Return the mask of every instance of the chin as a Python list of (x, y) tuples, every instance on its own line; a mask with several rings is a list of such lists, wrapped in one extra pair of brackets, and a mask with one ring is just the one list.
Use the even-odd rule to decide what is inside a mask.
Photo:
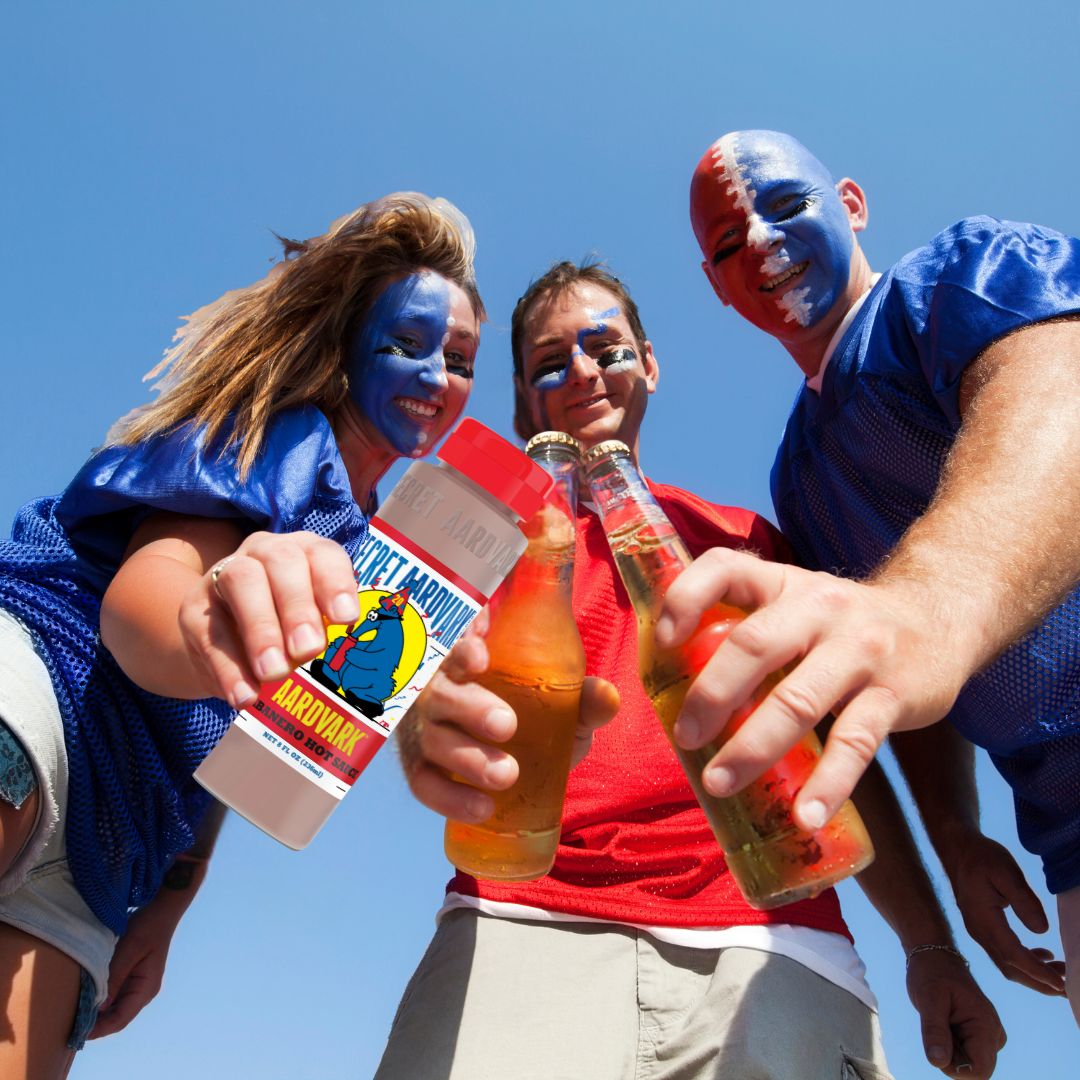
[(580, 442), (589, 447), (608, 440), (617, 440), (629, 443), (628, 440), (620, 425), (615, 424), (599, 422), (591, 425), (585, 425), (575, 432), (570, 433)]

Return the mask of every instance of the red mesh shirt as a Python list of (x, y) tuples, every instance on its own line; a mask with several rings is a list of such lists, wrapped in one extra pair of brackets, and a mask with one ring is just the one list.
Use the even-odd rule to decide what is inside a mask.
[[(773, 911), (755, 911), (742, 899), (718, 846), (660, 726), (638, 676), (636, 620), (595, 513), (579, 512), (573, 605), (586, 652), (588, 673), (605, 677), (618, 687), (622, 704), (618, 716), (596, 734), (591, 751), (570, 775), (561, 840), (553, 870), (540, 880), (516, 883), (481, 880), (459, 873), (449, 882), (448, 892), (605, 920), (660, 926), (695, 927), (785, 923), (848, 935), (834, 891)], [(748, 548), (767, 558), (787, 561), (789, 554), (783, 538), (766, 520), (753, 512), (714, 505), (676, 488), (650, 483), (650, 488), (695, 557), (712, 546)]]

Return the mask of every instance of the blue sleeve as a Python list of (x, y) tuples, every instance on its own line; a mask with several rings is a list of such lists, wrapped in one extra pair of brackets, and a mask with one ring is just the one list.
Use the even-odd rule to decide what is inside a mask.
[(958, 422), (958, 395), (960, 379), (966, 367), (997, 339), (1025, 325), (1080, 311), (1080, 240), (1041, 226), (976, 217), (965, 219), (937, 236), (929, 245), (903, 258), (892, 271), (898, 292), (903, 298), (908, 331), (915, 343), (922, 375), (937, 401), (954, 422)]
[(247, 477), (241, 482), (237, 466), (238, 447), (221, 452), (223, 437), (208, 446), (203, 429), (183, 428), (169, 435), (132, 446), (110, 446), (94, 454), (62, 495), (55, 514), (78, 555), (111, 574), (115, 571), (134, 529), (151, 511), (167, 511), (185, 515), (236, 520), (245, 530), (289, 531), (308, 526), (304, 522), (315, 508), (354, 508), (348, 477), (327, 418), (316, 408), (286, 410), (271, 420), (263, 446)]

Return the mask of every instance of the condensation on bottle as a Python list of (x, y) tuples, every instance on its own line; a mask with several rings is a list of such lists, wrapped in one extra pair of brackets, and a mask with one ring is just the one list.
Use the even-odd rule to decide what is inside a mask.
[(195, 772), (195, 779), (219, 800), (294, 850), (306, 847), (377, 752), (453, 646), (511, 569), (528, 544), (520, 523), (533, 517), (551, 486), (550, 476), (523, 452), (475, 420), (465, 418), (443, 444), (434, 461), (412, 462), (372, 520), (368, 535), (354, 561), (361, 617), (351, 625), (328, 625), (325, 651), (284, 678), (261, 685), (257, 702), (237, 714), (227, 732)]
[(772, 675), (759, 687), (748, 704), (732, 716), (718, 739), (697, 750), (685, 751), (673, 739), (673, 727), (694, 677), (747, 611), (721, 603), (707, 610), (693, 636), (677, 649), (661, 650), (655, 644), (655, 626), (668, 586), (693, 561), (684, 543), (645, 484), (625, 443), (607, 440), (584, 455), (583, 467), (592, 498), (596, 503), (613, 556), (637, 616), (640, 671), (643, 685), (727, 860), (727, 864), (749, 905), (764, 910), (811, 897), (838, 881), (865, 868), (873, 860), (873, 847), (861, 818), (850, 800), (823, 828), (810, 832), (797, 827), (792, 816), (793, 801), (821, 755), (821, 743), (812, 732), (758, 779), (732, 797), (718, 798), (705, 791), (701, 778), (706, 765), (783, 676), (783, 671)]
[(443, 846), (451, 863), (473, 876), (503, 880), (531, 880), (548, 873), (556, 857), (585, 669), (585, 653), (573, 614), (572, 593), (575, 546), (577, 489), (580, 446), (572, 437), (560, 432), (545, 432), (531, 438), (525, 452), (551, 475), (554, 484), (546, 502), (524, 526), (529, 546), (493, 598), (486, 640), (490, 661), (488, 670), (476, 680), (509, 704), (518, 718), (514, 737), (498, 746), (517, 760), (519, 777), (509, 790), (493, 793), (495, 808), (491, 817), (478, 825), (447, 821)]

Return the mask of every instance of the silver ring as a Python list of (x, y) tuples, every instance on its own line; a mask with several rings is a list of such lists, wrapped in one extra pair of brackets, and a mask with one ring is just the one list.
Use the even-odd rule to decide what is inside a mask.
[(219, 581), (220, 575), (228, 564), (238, 557), (238, 552), (227, 556), (220, 560), (212, 566), (209, 572), (212, 586), (215, 592), (221, 600), (225, 599), (220, 590)]

